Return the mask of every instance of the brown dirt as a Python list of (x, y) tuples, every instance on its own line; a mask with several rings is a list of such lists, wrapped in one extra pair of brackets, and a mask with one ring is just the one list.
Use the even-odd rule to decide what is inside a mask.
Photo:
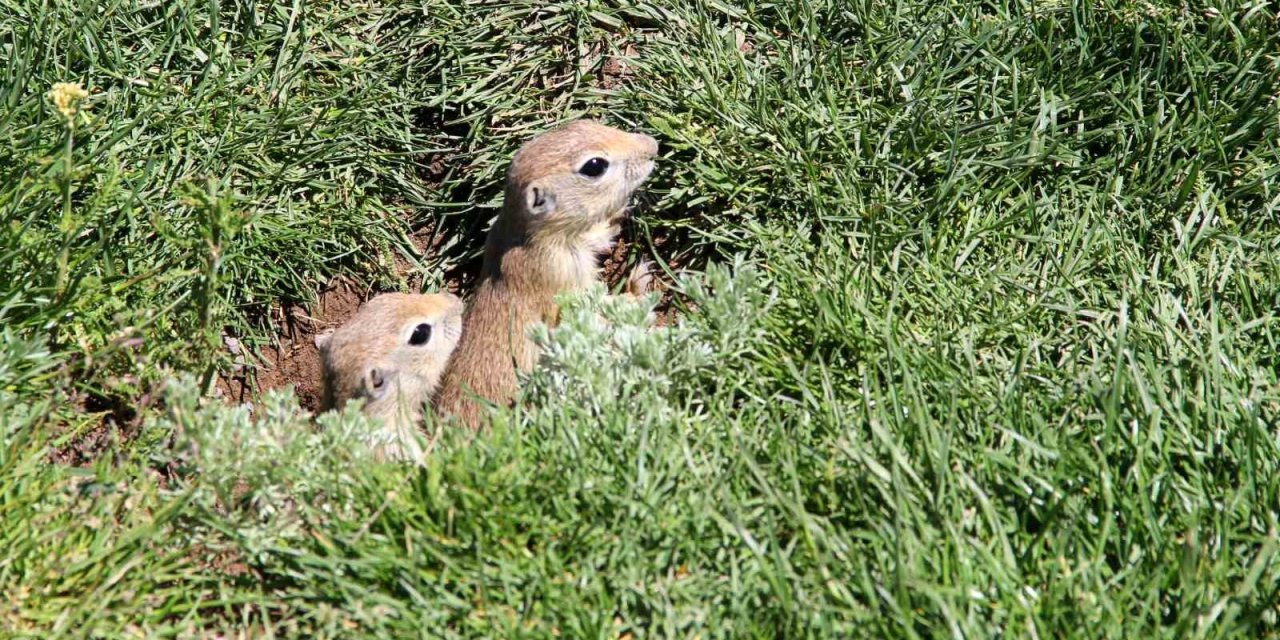
[[(315, 336), (327, 330), (335, 329), (355, 314), (361, 305), (378, 292), (359, 288), (339, 277), (317, 294), (316, 304), (312, 308), (299, 304), (289, 304), (274, 310), (272, 320), (279, 329), (273, 345), (260, 354), (261, 360), (254, 373), (245, 365), (216, 381), (216, 388), (223, 398), (235, 403), (253, 402), (262, 392), (292, 384), (301, 406), (312, 411), (318, 410), (322, 401), (321, 375), (322, 369), (319, 351), (315, 344)], [(444, 239), (430, 223), (408, 234), (416, 260), (420, 263), (438, 253)], [(421, 291), (425, 277), (417, 265), (397, 249), (393, 255), (396, 273), (406, 281), (412, 291)], [(461, 296), (469, 290), (475, 274), (470, 269), (446, 275), (446, 289)], [(243, 354), (238, 354), (239, 344), (232, 338), (227, 338), (228, 349), (245, 360)]]
[(216, 385), (223, 398), (236, 403), (249, 402), (262, 392), (292, 384), (300, 404), (308, 410), (317, 411), (321, 402), (321, 359), (314, 341), (316, 334), (337, 327), (351, 317), (368, 297), (368, 292), (358, 289), (343, 279), (336, 279), (317, 295), (316, 304), (310, 309), (298, 304), (287, 304), (273, 311), (273, 319), (280, 330), (276, 337), (276, 343), (261, 353), (262, 360), (256, 370), (256, 385), (251, 382), (247, 368), (228, 377), (220, 377)]
[(144, 338), (134, 329), (128, 328), (108, 348), (91, 355), (86, 354), (63, 366), (61, 374), (67, 380), (98, 380), (96, 385), (73, 385), (69, 390), (56, 392), (66, 403), (76, 407), (85, 420), (77, 425), (62, 425), (54, 434), (55, 442), (66, 439), (49, 453), (49, 462), (77, 466), (88, 466), (113, 447), (134, 438), (141, 427), (142, 415), (155, 402), (160, 390), (153, 389), (137, 394), (137, 378), (127, 373), (112, 375), (105, 373), (121, 367), (129, 368), (145, 357), (140, 350)]
[[(666, 280), (666, 273), (657, 272), (654, 279), (654, 287), (661, 292), (661, 296), (654, 310), (656, 317), (656, 326), (661, 327), (674, 324), (678, 320), (679, 312), (676, 302), (677, 293), (670, 288), (670, 282)], [(659, 232), (650, 239), (657, 254), (663, 257), (671, 271), (677, 271), (685, 265), (685, 256), (674, 250), (677, 244), (667, 232)]]
[[(420, 263), (428, 260), (439, 253), (439, 249), (444, 240), (443, 236), (436, 233), (436, 224), (427, 224), (409, 234), (409, 238), (414, 254), (413, 259)], [(411, 291), (422, 291), (424, 280), (423, 274), (416, 263), (399, 251), (395, 251), (393, 257), (396, 273), (405, 280)], [(451, 288), (451, 292), (458, 293)], [(455, 287), (455, 283), (449, 283)]]
[[(639, 255), (636, 261), (629, 261), (629, 255), (638, 249), (633, 249), (635, 244), (632, 223), (624, 224), (623, 232), (617, 240), (612, 252), (604, 257), (602, 265), (602, 278), (610, 290), (615, 290), (625, 283), (630, 276), (634, 262), (647, 258)], [(656, 326), (667, 326), (674, 323), (678, 314), (674, 304), (674, 293), (665, 279), (665, 275), (657, 265), (652, 265), (653, 275), (649, 291), (660, 291), (660, 298), (654, 309)], [(677, 268), (678, 258), (674, 256), (666, 256), (662, 250), (669, 240), (666, 235), (659, 235), (652, 238), (653, 245), (673, 269)]]
[(79, 406), (82, 413), (89, 415), (97, 414), (101, 417), (90, 429), (77, 435), (64, 444), (49, 452), (49, 459), (52, 463), (83, 467), (90, 465), (109, 449), (134, 437), (141, 423), (139, 412), (124, 399), (85, 393), (78, 393), (73, 399)]
[[(351, 317), (374, 292), (358, 289), (345, 280), (337, 279), (318, 294), (315, 306), (310, 309), (302, 305), (290, 304), (275, 310), (273, 319), (280, 330), (273, 345), (260, 354), (262, 359), (256, 370), (256, 386), (251, 380), (249, 367), (245, 366), (228, 376), (221, 376), (215, 384), (223, 398), (235, 403), (252, 402), (264, 391), (292, 384), (301, 406), (312, 411), (318, 410), (322, 399), (320, 354), (313, 340), (317, 334), (337, 327)], [(612, 288), (624, 283), (630, 275), (629, 255), (633, 252), (632, 225), (627, 223), (612, 252), (602, 260), (602, 278)], [(655, 310), (658, 327), (673, 323), (677, 315), (671, 292), (658, 273), (651, 286), (663, 294)], [(477, 263), (447, 274), (446, 289), (463, 296), (471, 290), (479, 264)], [(431, 256), (443, 240), (428, 226), (414, 232), (410, 238), (419, 257)], [(422, 286), (422, 275), (411, 261), (398, 253), (395, 257), (397, 271), (416, 291)], [(654, 245), (661, 251), (667, 237), (654, 237)], [(227, 343), (234, 355), (239, 347), (233, 338)]]
[(600, 67), (597, 78), (599, 87), (608, 90), (612, 90), (626, 83), (635, 72), (631, 69), (629, 60), (635, 59), (640, 51), (631, 43), (627, 43), (620, 55), (609, 57)]
[(611, 290), (626, 281), (630, 273), (628, 266), (628, 255), (630, 251), (631, 243), (624, 232), (615, 242), (612, 252), (602, 258), (601, 277)]
[(187, 557), (194, 564), (214, 573), (231, 578), (238, 578), (249, 574), (251, 570), (246, 560), (238, 550), (232, 548), (212, 549), (201, 543), (196, 543)]

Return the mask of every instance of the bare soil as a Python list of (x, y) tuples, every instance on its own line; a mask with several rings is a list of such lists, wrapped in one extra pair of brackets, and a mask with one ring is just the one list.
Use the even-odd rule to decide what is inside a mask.
[(49, 460), (54, 463), (81, 467), (90, 465), (109, 449), (134, 437), (140, 425), (140, 417), (136, 409), (122, 399), (90, 394), (79, 394), (74, 400), (84, 414), (100, 414), (99, 421), (86, 431), (76, 435), (63, 445), (55, 448), (49, 454)]
[(297, 304), (287, 304), (273, 311), (273, 322), (280, 329), (275, 336), (275, 344), (260, 354), (262, 360), (254, 373), (255, 385), (247, 368), (218, 380), (217, 386), (223, 398), (234, 403), (252, 402), (263, 392), (289, 385), (293, 386), (301, 406), (312, 411), (318, 410), (322, 399), (320, 354), (315, 344), (315, 335), (339, 326), (353, 315), (372, 293), (356, 287), (344, 279), (336, 279), (317, 294), (316, 303), (310, 308)]
[[(332, 281), (318, 293), (314, 305), (287, 304), (273, 311), (273, 322), (279, 329), (274, 337), (274, 345), (260, 354), (262, 360), (252, 376), (247, 367), (218, 379), (217, 388), (224, 398), (235, 403), (253, 402), (264, 391), (292, 385), (302, 407), (315, 412), (320, 408), (322, 400), (321, 376), (322, 366), (319, 351), (315, 344), (317, 334), (339, 327), (354, 315), (362, 304), (379, 292), (358, 287), (349, 281), (340, 278)], [(444, 239), (436, 231), (434, 226), (427, 225), (412, 232), (409, 236), (414, 254), (412, 260), (397, 249), (393, 256), (397, 276), (407, 283), (411, 291), (422, 291), (424, 276), (418, 265), (429, 262), (438, 252)], [(450, 273), (446, 279), (446, 289), (460, 296), (469, 291), (474, 274)]]

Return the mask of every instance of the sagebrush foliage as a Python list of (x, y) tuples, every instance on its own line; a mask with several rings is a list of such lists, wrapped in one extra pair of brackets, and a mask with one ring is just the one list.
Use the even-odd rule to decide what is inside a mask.
[(368, 480), (378, 477), (369, 470), (376, 465), (375, 449), (388, 436), (352, 405), (341, 413), (326, 413), (313, 423), (309, 414), (300, 408), (290, 388), (266, 393), (256, 407), (232, 406), (200, 400), (197, 382), (188, 378), (170, 382), (164, 417), (149, 424), (146, 428), (176, 434), (173, 450), (182, 466), (175, 491), (188, 492), (196, 505), (224, 525), (223, 531), (235, 536), (247, 554), (259, 562), (268, 560), (268, 549), (309, 535), (311, 528), (323, 529), (327, 519), (356, 520), (371, 513), (365, 501)]
[(605, 297), (601, 286), (583, 296), (568, 296), (561, 307), (562, 324), (552, 332), (539, 325), (533, 335), (544, 351), (540, 366), (527, 381), (527, 399), (546, 411), (563, 411), (561, 418), (589, 420), (601, 414), (623, 412), (667, 422), (687, 413), (701, 399), (696, 396), (723, 371), (742, 367), (743, 354), (768, 337), (762, 321), (770, 310), (770, 298), (758, 270), (741, 260), (728, 266), (712, 266), (705, 275), (684, 276), (676, 285), (690, 304), (700, 309), (699, 323), (681, 323), (671, 327), (654, 328), (651, 307), (655, 300), (633, 301), (623, 297)]

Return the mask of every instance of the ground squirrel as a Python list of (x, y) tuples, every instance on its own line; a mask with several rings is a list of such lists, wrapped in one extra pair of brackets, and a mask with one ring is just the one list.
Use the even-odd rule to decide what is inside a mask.
[(341, 408), (348, 400), (365, 399), (365, 414), (382, 420), (392, 440), (379, 452), (388, 457), (416, 459), (422, 456), (411, 433), (419, 426), (424, 405), (430, 402), (462, 332), (463, 301), (451, 294), (417, 294), (385, 293), (377, 296), (365, 303), (355, 316), (331, 333), (317, 336), (316, 343), (321, 352), (323, 387), (323, 410)]
[(517, 151), (508, 170), (503, 208), (488, 234), (479, 285), (465, 315), (463, 336), (446, 373), (435, 407), (443, 414), (455, 415), (472, 428), (479, 427), (483, 408), (472, 397), (478, 396), (499, 404), (510, 403), (517, 393), (517, 369), (528, 372), (537, 361), (537, 347), (527, 335), (528, 326), (539, 322), (555, 327), (559, 316), (557, 294), (583, 290), (598, 279), (599, 255), (608, 251), (626, 213), (630, 195), (651, 173), (659, 146), (649, 135), (625, 132), (593, 121), (579, 120), (531, 139)]

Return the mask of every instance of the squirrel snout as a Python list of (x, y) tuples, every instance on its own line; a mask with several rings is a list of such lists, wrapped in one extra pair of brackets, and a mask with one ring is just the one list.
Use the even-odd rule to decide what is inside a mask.
[(657, 155), (659, 151), (659, 145), (657, 140), (653, 137), (646, 134), (636, 133), (637, 138), (639, 139), (642, 152), (646, 158), (651, 158)]

